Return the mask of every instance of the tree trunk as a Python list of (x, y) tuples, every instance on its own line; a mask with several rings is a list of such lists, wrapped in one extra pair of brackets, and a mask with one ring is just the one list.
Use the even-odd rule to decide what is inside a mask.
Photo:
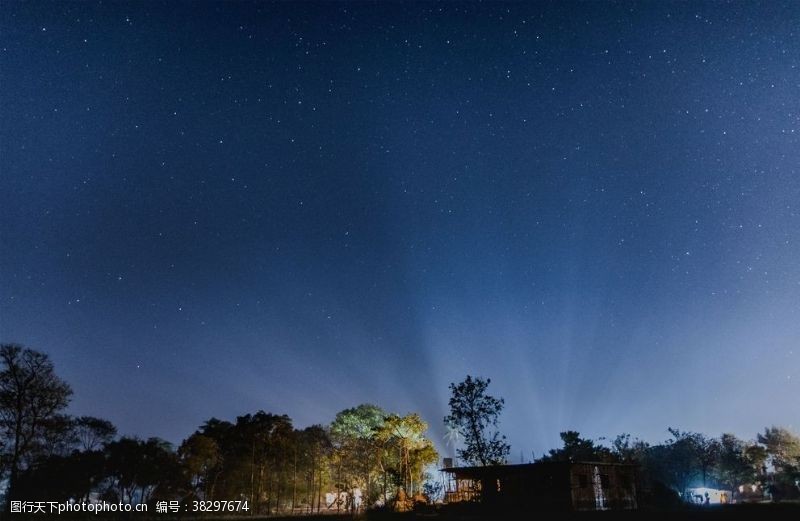
[(320, 468), (320, 472), (318, 474), (317, 498), (317, 513), (319, 513), (321, 508), (322, 483), (322, 471)]
[(293, 483), (292, 495), (291, 508), (293, 514), (295, 509), (297, 481), (296, 483), (297, 465), (297, 452), (295, 448), (294, 455), (293, 475), (292, 479)]
[(251, 465), (250, 488), (250, 499), (252, 504), (257, 506), (257, 502), (255, 496), (254, 484), (255, 470), (255, 440), (252, 444)]
[(11, 500), (16, 494), (16, 487), (18, 479), (19, 464), (21, 449), (22, 427), (22, 420), (21, 422), (22, 412), (21, 401), (18, 397), (15, 412), (14, 445), (10, 469), (9, 480), (6, 497), (5, 511), (10, 513)]
[(308, 493), (309, 513), (313, 513), (314, 499), (314, 493), (315, 473), (316, 469), (314, 456), (312, 454), (311, 466), (311, 470), (309, 478), (307, 485), (309, 488)]

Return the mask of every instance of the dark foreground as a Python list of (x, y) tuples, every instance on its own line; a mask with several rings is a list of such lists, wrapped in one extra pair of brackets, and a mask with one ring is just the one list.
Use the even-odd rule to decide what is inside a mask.
[(780, 503), (776, 504), (753, 504), (671, 509), (665, 510), (643, 509), (635, 511), (575, 512), (556, 512), (531, 509), (524, 511), (503, 511), (468, 509), (440, 509), (402, 513), (375, 511), (357, 515), (273, 516), (203, 516), (168, 514), (135, 514), (100, 515), (92, 514), (49, 515), (3, 514), (1, 520), (58, 519), (62, 520), (133, 521), (173, 520), (194, 521), (217, 521), (248, 520), (283, 521), (433, 521), (548, 520), (627, 520), (632, 521), (660, 519), (675, 519), (692, 521), (767, 520), (787, 520), (800, 521), (800, 503)]
[[(411, 515), (407, 519), (439, 519), (443, 521), (534, 520), (614, 520), (618, 519), (633, 521), (659, 519), (672, 519), (705, 521), (752, 520), (785, 520), (800, 521), (800, 503), (781, 503), (779, 504), (757, 504), (729, 505), (710, 507), (686, 507), (670, 509), (643, 509), (632, 511), (604, 511), (562, 512), (540, 511), (534, 508), (524, 511), (475, 511), (471, 512), (465, 511), (439, 512), (432, 515)], [(381, 520), (402, 519), (402, 517), (379, 516), (371, 516), (377, 521)]]

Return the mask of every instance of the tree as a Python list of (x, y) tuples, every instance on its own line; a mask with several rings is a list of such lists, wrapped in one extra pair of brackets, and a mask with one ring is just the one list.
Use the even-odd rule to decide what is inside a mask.
[(762, 457), (757, 456), (759, 447), (751, 445), (731, 434), (721, 434), (719, 441), (719, 451), (715, 475), (719, 483), (736, 494), (740, 485), (752, 484), (756, 482), (763, 461)]
[(97, 450), (113, 440), (117, 433), (117, 429), (110, 421), (90, 416), (82, 416), (74, 419), (74, 431), (82, 451), (92, 451)]
[(368, 439), (374, 435), (376, 429), (380, 427), (387, 415), (385, 411), (376, 405), (368, 404), (362, 404), (356, 407), (343, 410), (338, 413), (331, 425), (331, 435), (338, 437)]
[(800, 498), (800, 438), (785, 428), (773, 426), (765, 429), (764, 433), (758, 435), (758, 442), (764, 446), (770, 462), (775, 471), (770, 487), (774, 498)]
[(249, 502), (250, 512), (255, 515), (281, 512), (288, 508), (293, 511), (306, 500), (309, 511), (315, 499), (319, 510), (321, 493), (327, 481), (326, 466), (328, 462), (329, 444), (327, 433), (321, 426), (314, 426), (302, 431), (295, 430), (288, 416), (259, 411), (254, 414), (239, 415), (234, 423), (213, 418), (206, 422), (182, 444), (179, 453), (183, 469), (195, 494), (209, 500), (232, 498), (246, 498)]
[(657, 480), (670, 487), (683, 497), (690, 485), (692, 479), (696, 473), (696, 455), (690, 439), (680, 433), (674, 433), (672, 438), (665, 443), (652, 446), (649, 452), (652, 463), (650, 468)]
[(214, 485), (216, 480), (216, 474), (214, 470), (220, 462), (221, 458), (219, 447), (216, 441), (211, 437), (198, 433), (194, 433), (182, 443), (178, 450), (178, 455), (184, 469), (187, 473), (195, 495), (207, 500), (213, 498)]
[(800, 437), (795, 435), (787, 429), (773, 426), (765, 429), (764, 433), (758, 435), (758, 442), (764, 445), (769, 456), (773, 466), (778, 471), (791, 469), (800, 465)]
[[(260, 513), (262, 505), (266, 507), (267, 513), (271, 512), (273, 501), (276, 512), (281, 509), (287, 493), (285, 476), (290, 453), (292, 449), (292, 438), (293, 430), (291, 418), (286, 415), (279, 415), (258, 411), (259, 412), (238, 417), (230, 433), (227, 450), (223, 455), (226, 461), (231, 463), (226, 473), (229, 484), (234, 485), (238, 479), (239, 489), (244, 488), (252, 504), (254, 514)], [(224, 496), (220, 493), (219, 497), (229, 497), (232, 491), (228, 490)]]
[(21, 469), (25, 466), (25, 461), (43, 441), (48, 423), (55, 421), (59, 414), (68, 404), (72, 391), (68, 384), (59, 378), (55, 373), (53, 364), (46, 354), (14, 344), (5, 344), (0, 347), (0, 362), (2, 366), (0, 373), (0, 427), (6, 443), (6, 456), (8, 460), (8, 489), (6, 497), (8, 507), (14, 495), (14, 488)]
[(65, 502), (71, 499), (82, 500), (87, 499), (93, 487), (103, 479), (104, 461), (103, 454), (97, 451), (89, 452), (80, 452), (76, 451), (68, 456), (54, 455), (38, 459), (34, 464), (20, 471), (15, 488), (18, 497), (37, 497), (53, 501)]
[(57, 455), (66, 456), (70, 454), (77, 446), (78, 440), (75, 428), (75, 420), (71, 416), (64, 414), (55, 414), (42, 422), (41, 434), (37, 443), (31, 453), (30, 462), (32, 463), (39, 459)]
[(309, 514), (320, 510), (323, 482), (326, 476), (325, 470), (330, 458), (331, 448), (330, 438), (326, 430), (321, 425), (312, 425), (297, 433), (302, 455), (301, 462), (304, 473)]
[(611, 444), (612, 455), (618, 462), (633, 463), (637, 463), (642, 464), (647, 458), (647, 452), (650, 447), (648, 443), (636, 438), (632, 440), (630, 434), (624, 433), (615, 437)]
[(707, 479), (711, 476), (719, 455), (719, 442), (700, 433), (685, 431), (673, 428), (668, 428), (672, 438), (664, 444), (651, 447), (648, 451), (649, 460), (648, 465), (658, 480), (671, 487), (685, 497), (688, 489), (695, 483), (706, 485)]
[(125, 437), (110, 443), (106, 447), (106, 468), (111, 487), (110, 489), (113, 500), (131, 504), (146, 503), (156, 499), (170, 499), (177, 496), (179, 491), (185, 489), (178, 458), (169, 443), (158, 438), (150, 438), (145, 441), (134, 438)]
[[(428, 426), (417, 413), (402, 416), (391, 414), (385, 418), (383, 425), (379, 428), (376, 434), (376, 439), (380, 441), (384, 450), (384, 456), (381, 463), (386, 474), (389, 469), (387, 463), (395, 461), (395, 468), (391, 472), (399, 477), (399, 484), (408, 496), (413, 496), (422, 484), (425, 467), (437, 461), (438, 455), (431, 441), (424, 436)], [(391, 458), (391, 453), (396, 451), (395, 458)]]
[(457, 451), (458, 456), (464, 461), (470, 464), (491, 465), (505, 463), (511, 447), (502, 435), (496, 430), (500, 414), (504, 406), (504, 400), (488, 395), (486, 391), (491, 380), (478, 377), (474, 378), (468, 375), (463, 382), (450, 384), (451, 396), (449, 402), (450, 414), (444, 418), (445, 425), (459, 430), (465, 447)]
[(714, 438), (710, 438), (701, 434), (696, 434), (694, 438), (694, 445), (699, 468), (702, 480), (703, 487), (707, 486), (707, 481), (712, 471), (717, 464), (720, 454), (721, 449), (719, 441)]
[(596, 444), (590, 439), (583, 439), (577, 431), (568, 431), (559, 433), (563, 443), (563, 448), (549, 451), (549, 455), (542, 458), (542, 461), (565, 461), (576, 462), (583, 461), (587, 462), (606, 461), (610, 461), (613, 459), (611, 451), (607, 448)]
[(355, 489), (359, 488), (366, 493), (366, 499), (371, 500), (374, 493), (372, 485), (374, 472), (378, 470), (377, 446), (375, 436), (387, 415), (381, 408), (370, 404), (364, 404), (348, 409), (338, 412), (330, 427), (331, 440), (333, 444), (334, 477), (338, 491), (346, 493), (348, 500), (347, 510), (355, 511)]

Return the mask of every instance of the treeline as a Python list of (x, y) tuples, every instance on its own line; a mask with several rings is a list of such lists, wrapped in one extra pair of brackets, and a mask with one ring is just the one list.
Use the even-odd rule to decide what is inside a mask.
[(731, 491), (735, 500), (770, 498), (776, 500), (800, 498), (800, 438), (784, 428), (770, 426), (751, 441), (743, 440), (729, 433), (716, 437), (709, 437), (701, 433), (683, 431), (672, 428), (668, 429), (670, 436), (666, 441), (653, 445), (625, 434), (617, 436), (606, 445), (606, 440), (595, 441), (583, 438), (575, 431), (561, 432), (563, 447), (551, 451), (538, 461), (591, 461), (633, 463), (638, 465), (644, 493), (656, 502), (668, 500), (670, 496), (691, 501), (689, 489), (703, 487)]
[(421, 501), (426, 468), (439, 460), (433, 444), (426, 436), (427, 425), (418, 414), (397, 415), (373, 405), (362, 405), (339, 412), (330, 425), (295, 429), (290, 417), (261, 411), (239, 417), (232, 422), (211, 418), (176, 448), (164, 440), (117, 436), (117, 429), (108, 421), (92, 417), (72, 417), (64, 413), (72, 393), (70, 386), (56, 375), (52, 363), (45, 354), (17, 345), (0, 345), (0, 426), (2, 430), (2, 474), (7, 481), (6, 506), (13, 500), (80, 501), (101, 500), (129, 503), (154, 503), (158, 501), (247, 500), (251, 514), (294, 512), (353, 511), (363, 505)]
[[(8, 508), (11, 500), (80, 501), (106, 500), (111, 502), (154, 503), (158, 501), (247, 500), (251, 514), (341, 512), (382, 504), (403, 511), (422, 501), (432, 502), (441, 497), (441, 482), (425, 472), (438, 461), (438, 454), (426, 434), (428, 426), (418, 414), (397, 415), (367, 404), (340, 411), (330, 425), (295, 428), (290, 417), (258, 411), (229, 421), (211, 418), (176, 447), (163, 440), (118, 436), (117, 429), (107, 420), (87, 416), (73, 417), (65, 414), (72, 392), (68, 384), (58, 377), (46, 354), (12, 344), (0, 345), (0, 472), (6, 486), (5, 503)], [(590, 440), (573, 431), (562, 432), (563, 447), (551, 451), (538, 461), (597, 461), (637, 463), (645, 501), (669, 501), (689, 497), (688, 489), (703, 486), (726, 489), (741, 497), (766, 494), (775, 499), (800, 498), (800, 438), (783, 428), (768, 428), (751, 442), (726, 433), (716, 439), (698, 433), (669, 429), (670, 439), (653, 445), (624, 434), (610, 440)], [(505, 402), (488, 394), (489, 380), (467, 376), (464, 381), (450, 386), (449, 414), (443, 419), (448, 431), (446, 442), (455, 446), (462, 464), (483, 465), (507, 463), (511, 449), (497, 428)]]
[[(679, 500), (693, 501), (690, 489), (702, 487), (714, 488), (731, 492), (734, 499), (760, 499), (766, 497), (777, 500), (800, 498), (800, 438), (784, 428), (769, 427), (752, 441), (741, 440), (732, 434), (723, 434), (717, 438), (698, 433), (669, 428), (670, 439), (653, 445), (624, 433), (611, 440), (594, 440), (583, 438), (576, 431), (561, 432), (562, 448), (552, 450), (537, 461), (555, 461), (632, 463), (638, 466), (643, 503), (666, 503)], [(488, 394), (490, 380), (468, 376), (459, 384), (451, 384), (450, 413), (444, 422), (461, 446), (457, 451), (459, 458), (467, 464), (482, 465), (507, 462), (510, 448), (496, 428), (505, 402)]]

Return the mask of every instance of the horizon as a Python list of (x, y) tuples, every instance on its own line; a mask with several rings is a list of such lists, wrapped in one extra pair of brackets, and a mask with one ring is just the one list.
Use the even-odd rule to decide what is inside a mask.
[(798, 3), (698, 4), (246, 4), (95, 3), (59, 4), (7, 2), (1, 13), (0, 167), (0, 339), (45, 352), (74, 391), (70, 413), (108, 418), (125, 434), (160, 437), (177, 445), (211, 417), (227, 420), (260, 410), (290, 416), (297, 427), (330, 422), (338, 411), (368, 402), (395, 413), (420, 412), (442, 456), (451, 456), (443, 440), (449, 385), (469, 374), (491, 378), (489, 393), (506, 401), (499, 428), (511, 443), (510, 462), (560, 446), (559, 431), (574, 430), (593, 440), (626, 432), (654, 444), (667, 439), (668, 426), (717, 436), (726, 431), (748, 440), (771, 425), (800, 430), (800, 337), (800, 55)]

